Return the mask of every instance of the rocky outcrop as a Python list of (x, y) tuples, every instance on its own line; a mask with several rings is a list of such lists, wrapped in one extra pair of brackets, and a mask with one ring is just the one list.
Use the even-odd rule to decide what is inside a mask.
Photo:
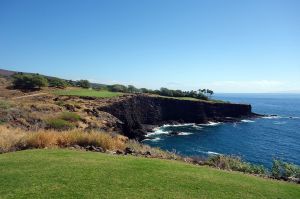
[(160, 125), (168, 123), (206, 123), (209, 121), (216, 121), (227, 122), (239, 120), (242, 118), (255, 116), (254, 115), (251, 110), (251, 105), (241, 104), (221, 103), (217, 103), (201, 101), (180, 100), (168, 98), (148, 96), (146, 95), (135, 95), (127, 98), (98, 108), (98, 110), (104, 111), (109, 113), (116, 117), (123, 122), (121, 126), (121, 131), (130, 138), (143, 139), (148, 127), (155, 125)]

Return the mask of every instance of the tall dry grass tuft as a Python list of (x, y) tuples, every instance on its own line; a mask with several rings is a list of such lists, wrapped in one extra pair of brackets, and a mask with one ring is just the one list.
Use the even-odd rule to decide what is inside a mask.
[(17, 149), (39, 148), (43, 148), (48, 147), (48, 148), (57, 147), (68, 147), (76, 145), (83, 147), (88, 146), (92, 146), (101, 147), (105, 150), (124, 150), (126, 142), (122, 136), (116, 135), (114, 136), (110, 134), (93, 131), (89, 132), (85, 132), (81, 130), (56, 131), (52, 130), (42, 130), (35, 132), (25, 132), (19, 129), (14, 129), (8, 128), (4, 126), (0, 126), (0, 151), (4, 152), (11, 151)]
[(23, 146), (21, 147), (24, 148), (39, 148), (52, 147), (57, 146), (57, 140), (59, 136), (59, 134), (55, 132), (44, 132), (38, 131), (40, 132), (35, 132), (26, 134), (20, 141), (19, 145)]
[(5, 126), (0, 126), (0, 152), (7, 152), (15, 149), (15, 148), (18, 144), (21, 139), (26, 135), (23, 130), (17, 129), (11, 129)]
[(57, 145), (61, 147), (65, 147), (75, 145), (83, 146), (87, 146), (89, 145), (102, 147), (103, 149), (110, 150), (121, 149), (122, 151), (125, 147), (125, 142), (118, 136), (113, 136), (109, 134), (105, 133), (100, 133), (95, 131), (89, 132), (82, 132), (74, 130), (72, 131), (71, 131), (59, 133), (60, 136), (57, 139)]

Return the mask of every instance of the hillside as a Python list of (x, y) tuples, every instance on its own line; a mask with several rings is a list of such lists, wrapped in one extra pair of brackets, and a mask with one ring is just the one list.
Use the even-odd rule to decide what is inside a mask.
[(27, 130), (48, 129), (53, 127), (47, 125), (47, 121), (60, 119), (59, 117), (65, 112), (72, 112), (78, 115), (81, 119), (73, 124), (76, 128), (87, 130), (95, 129), (103, 131), (120, 133), (128, 137), (141, 140), (145, 138), (146, 133), (150, 131), (156, 126), (167, 124), (190, 123), (208, 123), (209, 121), (226, 122), (234, 122), (246, 117), (257, 116), (251, 112), (251, 105), (241, 104), (235, 104), (206, 100), (166, 97), (147, 93), (128, 93), (114, 92), (106, 90), (83, 89), (76, 87), (69, 87), (62, 89), (50, 87), (45, 87), (40, 90), (28, 91), (22, 91), (10, 88), (11, 80), (4, 78), (0, 78), (0, 103), (5, 105), (6, 109), (0, 109), (0, 122), (9, 125)]
[(1, 198), (91, 198), (231, 198), (281, 198), (288, 199), (299, 198), (300, 194), (300, 189), (299, 185), (265, 179), (233, 172), (227, 172), (205, 167), (199, 167), (174, 161), (168, 161), (164, 160), (116, 156), (98, 153), (73, 151), (69, 150), (29, 150), (18, 152), (4, 154), (0, 155), (0, 194)]
[(0, 75), (5, 76), (10, 76), (16, 74), (14, 73), (18, 73), (16, 71), (12, 71), (3, 69), (0, 69)]

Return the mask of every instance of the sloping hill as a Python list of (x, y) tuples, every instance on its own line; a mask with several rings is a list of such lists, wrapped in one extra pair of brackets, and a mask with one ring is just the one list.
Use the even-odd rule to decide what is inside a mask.
[(231, 198), (285, 198), (300, 198), (300, 187), (299, 185), (265, 179), (233, 172), (227, 172), (205, 167), (199, 167), (174, 161), (140, 158), (128, 156), (123, 157), (91, 152), (85, 152), (66, 150), (29, 150), (12, 153), (9, 153), (0, 155), (0, 198)]

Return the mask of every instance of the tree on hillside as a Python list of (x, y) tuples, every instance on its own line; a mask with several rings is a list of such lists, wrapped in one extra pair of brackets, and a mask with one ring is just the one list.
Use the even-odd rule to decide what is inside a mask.
[(77, 86), (77, 81), (70, 80), (66, 80), (67, 85), (71, 86), (75, 86), (73, 87)]
[(68, 83), (66, 81), (55, 77), (50, 77), (52, 78), (48, 78), (49, 87), (63, 88), (67, 87)]
[(113, 92), (124, 92), (122, 93), (128, 92), (128, 90), (126, 86), (119, 84), (114, 84), (116, 85), (112, 85), (108, 86), (108, 89)]
[(80, 80), (78, 81), (77, 81), (76, 85), (79, 87), (86, 88), (90, 88), (91, 86), (89, 81), (87, 80)]
[(132, 85), (128, 85), (127, 89), (129, 93), (136, 93), (140, 92), (140, 90), (136, 88), (136, 87)]
[(160, 90), (160, 95), (167, 96), (171, 96), (172, 97), (173, 96), (173, 92), (167, 88), (162, 87)]
[(146, 88), (141, 88), (139, 89), (141, 93), (150, 93), (152, 91), (148, 91), (150, 90)]
[(48, 86), (48, 82), (46, 78), (38, 74), (28, 74), (18, 73), (14, 75), (13, 76), (13, 87), (17, 89), (26, 89), (24, 90), (40, 89), (41, 87), (45, 87)]
[(208, 89), (207, 89), (206, 93), (209, 95), (210, 98), (214, 93), (212, 90)]

